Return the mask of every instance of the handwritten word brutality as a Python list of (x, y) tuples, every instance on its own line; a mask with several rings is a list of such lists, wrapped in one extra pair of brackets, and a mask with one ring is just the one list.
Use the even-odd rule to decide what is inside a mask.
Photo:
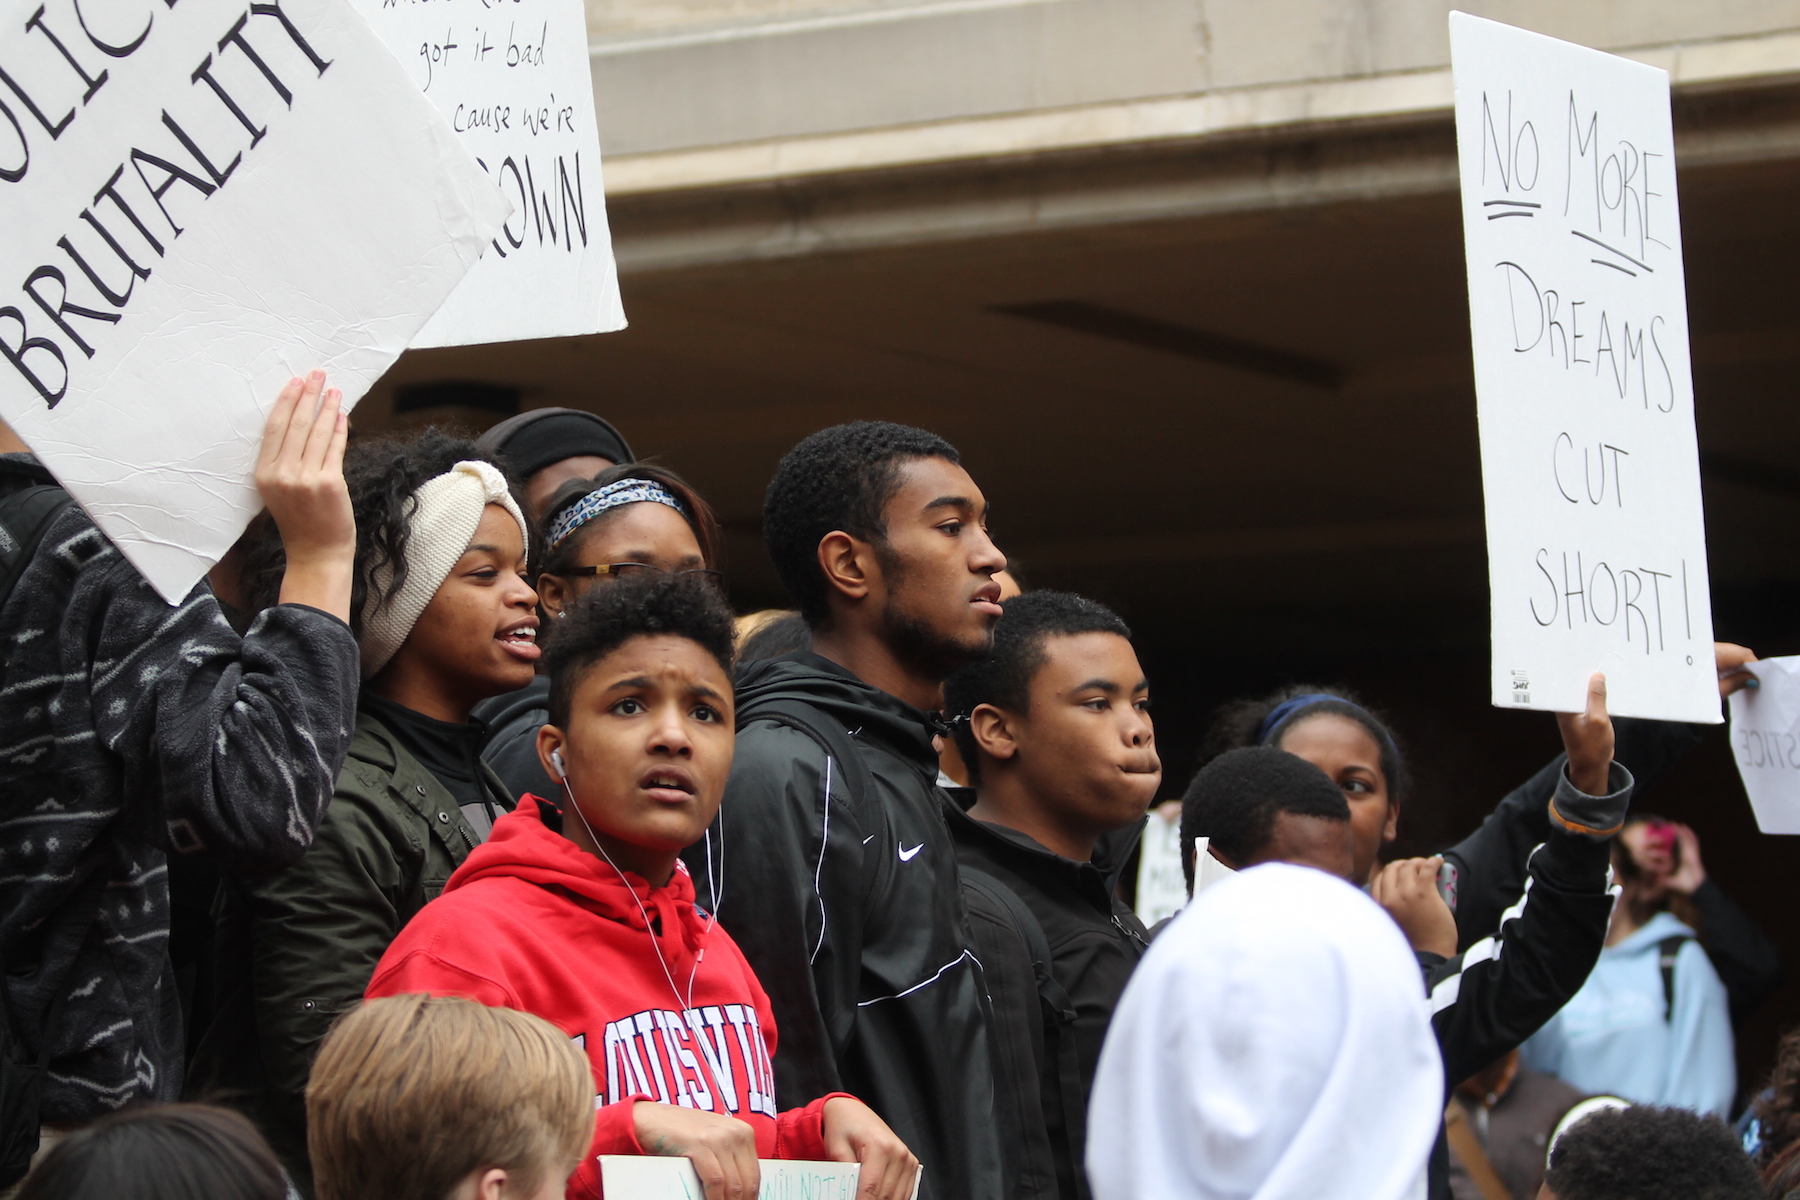
[[(0, 305), (0, 354), (51, 408), (68, 393), (70, 353), (94, 357), (94, 327), (119, 323), (138, 281), (151, 277), (153, 259), (165, 256), (165, 243), (182, 235), (188, 212), (227, 185), (245, 159), (270, 133), (269, 126), (256, 124), (240, 102), (248, 89), (269, 89), (291, 110), (299, 87), (324, 75), (331, 64), (320, 56), (276, 3), (251, 3), (217, 39), (217, 57), (207, 52), (191, 72), (194, 90), (185, 107), (223, 110), (242, 128), (236, 141), (202, 146), (191, 132), (192, 118), (162, 110), (163, 139), (131, 147), (112, 171), (94, 181), (93, 202), (69, 219), (67, 231), (53, 245), (61, 253), (27, 273), (19, 288), (42, 316), (34, 325), (19, 304)], [(41, 5), (26, 26), (41, 32), (70, 70), (69, 90), (79, 87), (83, 108), (110, 79), (109, 70), (83, 61), (80, 41), (60, 38), (45, 21)], [(78, 116), (73, 96), (31, 95), (6, 73), (0, 77), (48, 138), (58, 139)], [(23, 181), (31, 168), (30, 138), (10, 107), (0, 104), (18, 139), (19, 163), (0, 172), (7, 184)], [(127, 57), (145, 44), (155, 26), (153, 14), (130, 42), (117, 46), (82, 30), (92, 49), (115, 59)], [(305, 57), (300, 70), (280, 52), (284, 47)]]
[(1497, 705), (1579, 709), (1590, 672), (1606, 669), (1615, 711), (1632, 715), (1716, 722), (1717, 694), (1709, 671), (1711, 627), (1666, 75), (1653, 68), (1466, 15), (1452, 14), (1451, 27), (1471, 316), (1487, 514), (1494, 653), (1492, 688)]

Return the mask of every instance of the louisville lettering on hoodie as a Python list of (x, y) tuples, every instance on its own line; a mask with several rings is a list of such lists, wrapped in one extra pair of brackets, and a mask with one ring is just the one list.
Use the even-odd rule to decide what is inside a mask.
[(823, 1159), (823, 1097), (800, 1109), (778, 1110), (771, 1062), (778, 1037), (768, 998), (735, 942), (695, 907), (693, 883), (681, 863), (666, 886), (654, 887), (575, 846), (559, 833), (563, 813), (548, 801), (528, 795), (450, 877), (442, 896), (427, 905), (385, 953), (366, 992), (369, 998), (407, 993), (460, 996), (541, 1016), (569, 1035), (588, 1054), (596, 1089), (596, 1132), (590, 1154), (569, 1182), (569, 1198), (600, 1196), (599, 1154), (644, 1154), (636, 1138), (632, 1109), (636, 1101), (653, 1101), (730, 1115), (753, 1126), (759, 1158)]

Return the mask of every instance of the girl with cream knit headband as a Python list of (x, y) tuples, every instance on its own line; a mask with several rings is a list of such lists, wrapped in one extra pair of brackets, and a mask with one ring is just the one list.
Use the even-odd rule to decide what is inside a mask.
[(526, 578), (532, 533), (504, 473), (471, 443), (430, 430), (410, 440), (352, 447), (344, 465), (359, 533), (351, 625), (359, 640), (363, 685), (353, 737), (329, 809), (304, 860), (280, 877), (236, 889), (224, 927), (247, 929), (250, 944), (229, 960), (256, 966), (241, 979), (224, 981), (227, 1004), (195, 1065), (195, 1080), (253, 1094), (260, 1122), (290, 1171), (309, 1180), (302, 1096), (312, 1054), (334, 1016), (357, 1003), (387, 945), (517, 799), (478, 757), (485, 728), (470, 716), (475, 703), (529, 683), (539, 657), (537, 595)]
[[(639, 463), (610, 468), (590, 479), (570, 481), (553, 493), (543, 513), (546, 546), (537, 582), (545, 634), (553, 637), (559, 620), (582, 595), (635, 573), (705, 571), (716, 580), (721, 537), (708, 503), (676, 473), (655, 465)], [(515, 794), (554, 795), (557, 791), (540, 764), (536, 748), (537, 731), (548, 719), (548, 678), (540, 675), (521, 691), (483, 703), (476, 713), (492, 726), (483, 756)]]

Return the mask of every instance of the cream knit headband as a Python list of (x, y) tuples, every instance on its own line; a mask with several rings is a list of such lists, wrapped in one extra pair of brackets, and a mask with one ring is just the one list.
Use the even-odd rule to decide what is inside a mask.
[[(504, 477), (491, 463), (462, 460), (448, 472), (428, 480), (415, 491), (406, 552), (407, 576), (401, 588), (364, 616), (361, 646), (362, 678), (372, 678), (390, 661), (474, 537), (487, 504), (500, 504), (517, 523), (527, 546), (530, 542), (525, 519), (510, 493)], [(391, 567), (383, 565), (371, 580), (370, 595), (384, 593), (392, 576)]]

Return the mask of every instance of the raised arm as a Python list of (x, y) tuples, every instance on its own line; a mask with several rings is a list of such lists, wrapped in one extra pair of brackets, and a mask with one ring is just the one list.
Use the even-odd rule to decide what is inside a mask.
[[(1566, 750), (1507, 795), (1474, 832), (1443, 853), (1455, 882), (1455, 914), (1462, 948), (1494, 932), (1501, 914), (1524, 885), (1527, 858), (1547, 837), (1553, 825), (1548, 806), (1567, 763), (1582, 758), (1580, 740), (1593, 732), (1566, 722), (1561, 726)], [(1670, 769), (1680, 756), (1699, 741), (1699, 727), (1677, 722), (1616, 718), (1612, 720), (1610, 757), (1629, 768), (1638, 795)], [(1756, 657), (1748, 648), (1728, 643), (1714, 644), (1721, 698), (1756, 682), (1747, 667)], [(1600, 745), (1585, 746), (1586, 770), (1592, 773)]]
[(357, 647), (346, 623), (355, 532), (342, 473), (344, 431), (335, 392), (321, 396), (323, 376), (316, 372), (307, 382), (292, 381), (271, 415), (257, 481), (281, 530), (292, 533), (282, 603), (260, 614), (242, 640), (232, 631), (209, 587), (202, 583), (176, 608), (165, 607), (134, 569), (95, 533), (96, 546), (117, 559), (72, 599), (94, 612), (92, 674), (97, 732), (103, 744), (121, 756), (123, 771), (151, 802), (122, 816), (147, 838), (180, 853), (207, 852), (238, 873), (257, 876), (293, 863), (306, 851), (348, 746), (358, 684)]
[(1453, 1086), (1525, 1040), (1566, 1004), (1586, 980), (1603, 947), (1613, 904), (1609, 886), (1611, 842), (1624, 821), (1632, 788), (1631, 774), (1623, 766), (1593, 757), (1610, 750), (1612, 739), (1605, 708), (1604, 678), (1595, 675), (1583, 714), (1559, 715), (1575, 767), (1562, 773), (1546, 806), (1551, 826), (1543, 842), (1528, 857), (1526, 882), (1495, 923), (1495, 930), (1446, 961), (1423, 957), (1434, 1025), (1444, 1057), (1447, 1086)]

